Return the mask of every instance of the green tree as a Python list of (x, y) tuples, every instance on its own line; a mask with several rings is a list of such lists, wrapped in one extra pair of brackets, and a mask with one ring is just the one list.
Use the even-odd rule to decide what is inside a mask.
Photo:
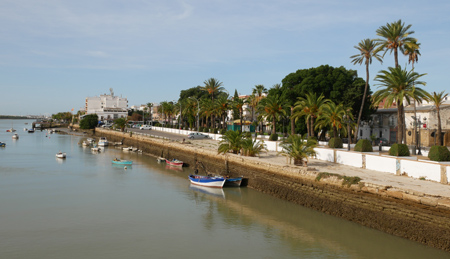
[(242, 155), (247, 156), (256, 156), (263, 152), (263, 151), (267, 151), (266, 145), (265, 145), (263, 141), (260, 141), (255, 138), (254, 139), (250, 136), (247, 136), (241, 140), (241, 145)]
[(333, 130), (333, 137), (338, 137), (338, 131), (342, 129), (344, 124), (343, 123), (343, 118), (346, 113), (346, 109), (342, 103), (338, 105), (331, 101), (329, 101), (322, 105), (320, 110), (320, 114), (316, 124), (316, 128), (323, 129), (329, 127)]
[(434, 103), (434, 105), (436, 109), (438, 121), (438, 130), (437, 134), (438, 140), (438, 144), (439, 146), (443, 146), (442, 130), (441, 125), (440, 108), (443, 103), (448, 95), (448, 94), (443, 91), (439, 93), (434, 92), (431, 94), (429, 94), (429, 100)]
[(263, 99), (259, 104), (259, 110), (261, 115), (266, 117), (268, 121), (272, 120), (272, 134), (276, 134), (276, 122), (279, 117), (286, 114), (286, 112), (284, 108), (285, 107), (282, 102), (280, 96), (270, 96), (269, 94), (269, 96)]
[(314, 137), (314, 126), (315, 118), (317, 118), (319, 114), (320, 108), (323, 105), (328, 101), (322, 93), (319, 97), (316, 93), (307, 93), (305, 97), (298, 97), (298, 101), (295, 104), (294, 109), (294, 113), (293, 118), (297, 119), (304, 116), (306, 117), (307, 131), (308, 137)]
[(236, 154), (240, 151), (241, 148), (242, 136), (241, 132), (237, 131), (234, 131), (230, 130), (225, 133), (219, 143), (218, 152), (218, 154), (222, 153), (225, 154), (229, 152), (233, 152), (231, 153)]
[(86, 115), (80, 122), (80, 128), (83, 129), (94, 129), (98, 124), (98, 118), (97, 114), (88, 114), (90, 115)]
[(308, 157), (316, 156), (316, 153), (314, 149), (317, 145), (317, 141), (311, 138), (306, 140), (306, 135), (299, 135), (293, 134), (295, 135), (289, 135), (289, 137), (281, 142), (280, 146), (282, 147), (282, 151), (278, 153), (284, 156), (286, 156), (294, 160), (294, 165), (307, 165)]
[(411, 71), (407, 71), (400, 66), (395, 68), (389, 66), (388, 70), (381, 70), (374, 80), (379, 82), (379, 90), (373, 94), (373, 101), (374, 105), (378, 105), (384, 101), (384, 108), (390, 107), (394, 102), (397, 106), (397, 120), (398, 124), (397, 139), (397, 143), (401, 144), (403, 139), (404, 127), (404, 104), (403, 106), (404, 99), (409, 104), (412, 98), (426, 98), (428, 95), (426, 91), (414, 85), (424, 85), (427, 83), (417, 80), (427, 74), (421, 74)]
[(114, 123), (121, 131), (122, 132), (124, 132), (126, 126), (128, 122), (129, 121), (125, 118), (119, 118), (115, 120)]
[[(356, 65), (356, 64), (360, 64), (360, 65), (364, 63), (366, 67), (366, 80), (365, 85), (364, 92), (356, 126), (356, 132), (358, 132), (365, 101), (367, 94), (369, 78), (369, 66), (372, 62), (372, 58), (375, 58), (382, 63), (382, 59), (380, 55), (375, 51), (376, 47), (381, 43), (375, 41), (371, 39), (365, 39), (360, 42), (357, 46), (354, 46), (360, 53), (349, 57), (353, 59), (351, 62)], [(357, 140), (357, 134), (355, 134), (355, 144)]]
[[(421, 44), (416, 42), (416, 43), (410, 46), (406, 46), (404, 54), (408, 56), (408, 63), (412, 63), (412, 71), (414, 71), (414, 64), (418, 62), (418, 56), (421, 55), (419, 49)], [(415, 147), (419, 146), (418, 145), (417, 128), (417, 113), (416, 102), (422, 103), (422, 100), (416, 96), (415, 95), (413, 99), (414, 105), (414, 132), (413, 137), (415, 141)], [(413, 91), (414, 95), (416, 94)]]
[[(302, 69), (288, 75), (282, 80), (282, 88), (271, 88), (268, 95), (279, 94), (284, 101), (284, 105), (294, 106), (298, 97), (305, 97), (307, 93), (316, 93), (319, 97), (321, 93), (328, 99), (336, 103), (343, 103), (347, 106), (351, 107), (353, 111), (359, 111), (361, 106), (366, 84), (364, 80), (358, 76), (356, 70), (348, 70), (343, 67), (332, 67), (327, 65), (323, 65), (318, 67), (307, 69)], [(363, 107), (362, 120), (369, 117), (375, 111), (371, 106), (369, 102), (365, 102)], [(366, 99), (372, 94), (369, 84), (365, 97)], [(300, 127), (297, 123), (295, 127)]]
[(410, 30), (412, 25), (405, 26), (405, 23), (400, 20), (391, 23), (387, 23), (385, 26), (381, 26), (380, 28), (376, 30), (376, 34), (382, 38), (374, 40), (379, 43), (379, 45), (375, 52), (384, 51), (384, 55), (387, 51), (394, 52), (395, 67), (399, 67), (398, 60), (398, 53), (399, 49), (404, 54), (406, 47), (412, 48), (413, 47), (418, 48), (416, 39), (409, 36), (415, 32)]

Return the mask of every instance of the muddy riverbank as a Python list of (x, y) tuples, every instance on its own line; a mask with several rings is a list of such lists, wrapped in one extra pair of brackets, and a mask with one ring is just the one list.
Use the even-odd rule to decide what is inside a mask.
[(145, 153), (156, 157), (161, 156), (169, 159), (176, 158), (184, 161), (187, 165), (193, 167), (200, 161), (210, 173), (234, 176), (241, 175), (248, 178), (248, 187), (252, 188), (285, 200), (335, 216), (378, 230), (415, 241), (450, 252), (450, 203), (447, 199), (436, 197), (427, 197), (423, 194), (402, 190), (395, 190), (386, 186), (379, 186), (365, 182), (358, 182), (354, 184), (343, 184), (343, 179), (333, 174), (327, 175), (322, 174), (322, 180), (316, 180), (321, 172), (311, 169), (284, 164), (276, 164), (264, 159), (252, 158), (235, 155), (218, 155), (214, 149), (187, 143), (183, 144), (179, 142), (105, 130), (96, 130), (95, 137), (105, 136), (112, 142), (122, 142), (124, 146), (132, 146), (141, 150)]

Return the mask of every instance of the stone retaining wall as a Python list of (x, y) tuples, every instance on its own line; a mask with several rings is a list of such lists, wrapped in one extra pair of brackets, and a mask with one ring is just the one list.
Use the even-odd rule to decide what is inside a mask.
[(315, 181), (318, 172), (306, 170), (302, 167), (274, 165), (261, 160), (235, 155), (219, 155), (214, 151), (168, 140), (144, 137), (127, 133), (103, 130), (97, 130), (96, 136), (104, 136), (113, 141), (123, 141), (124, 145), (136, 147), (146, 153), (156, 156), (162, 156), (169, 159), (176, 158), (185, 161), (189, 166), (194, 166), (197, 161), (202, 162), (210, 172), (218, 174), (226, 174), (232, 172), (231, 176), (241, 175), (247, 178), (249, 187), (285, 200), (370, 227), (388, 233), (415, 241), (450, 252), (450, 200), (440, 197), (432, 197), (412, 191), (392, 188), (388, 186), (381, 186), (363, 182), (349, 187), (342, 185), (342, 181), (336, 177), (331, 177)]

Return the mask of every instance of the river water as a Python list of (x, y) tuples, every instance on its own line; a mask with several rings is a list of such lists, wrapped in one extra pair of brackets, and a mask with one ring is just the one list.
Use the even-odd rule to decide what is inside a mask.
[[(0, 148), (0, 258), (238, 258), (449, 258), (450, 254), (399, 238), (283, 201), (247, 188), (204, 189), (191, 186), (187, 178), (192, 171), (188, 168), (178, 171), (157, 163), (154, 157), (133, 153), (126, 153), (111, 146), (96, 155), (78, 144), (83, 137), (42, 132), (28, 133), (22, 129), (31, 127), (31, 120), (0, 120), (0, 141), (6, 142), (6, 148)], [(116, 157), (133, 160), (132, 167), (113, 166), (110, 161)], [(12, 134), (5, 131), (12, 127), (16, 128), (20, 140), (12, 140)], [(67, 152), (66, 160), (57, 159), (54, 155), (59, 151)]]

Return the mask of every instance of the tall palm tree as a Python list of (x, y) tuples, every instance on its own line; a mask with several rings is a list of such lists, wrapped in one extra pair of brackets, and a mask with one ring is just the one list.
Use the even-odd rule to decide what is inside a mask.
[(293, 116), (296, 121), (300, 117), (305, 116), (307, 128), (308, 137), (314, 137), (314, 126), (315, 118), (317, 118), (319, 113), (320, 107), (324, 104), (330, 100), (324, 98), (326, 97), (322, 93), (319, 97), (315, 92), (306, 93), (305, 97), (298, 97), (298, 101), (295, 103), (294, 110), (294, 114)]
[(434, 103), (435, 108), (436, 107), (438, 122), (438, 130), (437, 134), (438, 140), (438, 144), (439, 146), (443, 146), (442, 131), (441, 124), (440, 111), (440, 107), (443, 103), (448, 95), (449, 94), (444, 92), (446, 91), (443, 91), (439, 93), (433, 92), (433, 93), (429, 95), (429, 100)]
[(240, 128), (240, 132), (242, 132), (242, 128), (243, 112), (243, 107), (245, 103), (245, 100), (241, 98), (237, 97), (238, 98), (233, 98), (233, 105), (239, 112), (240, 123), (241, 127)]
[(320, 110), (320, 114), (317, 120), (316, 127), (317, 129), (324, 128), (328, 127), (328, 126), (332, 128), (334, 137), (338, 137), (338, 130), (342, 129), (344, 122), (344, 116), (346, 113), (346, 109), (342, 103), (337, 105), (332, 101), (329, 101), (322, 105)]
[[(364, 105), (365, 104), (365, 100), (367, 93), (369, 78), (369, 66), (372, 62), (372, 58), (375, 58), (382, 63), (382, 58), (375, 50), (380, 43), (372, 39), (365, 39), (360, 42), (357, 46), (353, 46), (361, 53), (349, 57), (353, 59), (351, 62), (355, 65), (364, 63), (366, 67), (366, 79), (364, 93), (360, 109), (356, 126), (356, 132), (358, 132)], [(355, 144), (357, 141), (357, 134), (355, 134)]]
[[(267, 94), (268, 92), (268, 90), (263, 86), (265, 85), (255, 85), (255, 86), (252, 90), (252, 95), (255, 95), (255, 100), (256, 104), (255, 107), (257, 107), (260, 101), (264, 98), (264, 94)], [(260, 129), (262, 130), (262, 122), (261, 120), (261, 125)], [(261, 116), (257, 116), (258, 119)]]
[[(404, 54), (408, 56), (408, 63), (412, 63), (412, 71), (414, 71), (414, 64), (419, 61), (418, 60), (418, 56), (421, 55), (419, 49), (421, 44), (416, 42), (415, 46), (407, 46), (406, 45)], [(417, 101), (416, 98), (413, 99), (414, 103), (414, 132), (413, 136), (415, 143), (415, 147), (419, 146), (418, 145), (417, 130), (417, 115), (416, 102), (422, 103), (421, 102), (423, 101), (419, 98)], [(404, 132), (405, 136), (407, 135)]]
[(276, 134), (276, 122), (279, 117), (286, 114), (283, 103), (278, 95), (272, 95), (263, 99), (259, 104), (259, 111), (260, 109), (262, 115), (267, 117), (268, 120), (272, 120), (272, 134)]
[[(214, 104), (215, 95), (219, 93), (220, 91), (224, 90), (223, 83), (218, 80), (219, 79), (214, 78), (210, 78), (204, 81), (204, 86), (200, 88), (202, 90), (208, 92), (208, 93), (211, 97), (212, 104), (213, 102)], [(211, 119), (211, 128), (215, 127), (214, 126), (214, 114), (212, 114)]]
[(383, 38), (374, 40), (380, 44), (375, 51), (376, 52), (384, 50), (384, 55), (388, 50), (392, 53), (393, 51), (394, 53), (395, 68), (399, 66), (398, 61), (398, 53), (399, 49), (404, 54), (406, 46), (411, 47), (417, 47), (417, 40), (409, 36), (415, 32), (410, 30), (412, 25), (405, 26), (405, 23), (400, 20), (391, 23), (387, 23), (386, 26), (382, 26), (376, 30), (377, 35)]
[(418, 79), (427, 74), (419, 74), (413, 71), (407, 71), (399, 66), (395, 68), (389, 66), (388, 70), (382, 70), (375, 78), (376, 81), (380, 82), (378, 88), (382, 88), (373, 94), (373, 102), (376, 106), (385, 100), (384, 107), (386, 108), (390, 106), (394, 103), (396, 103), (398, 108), (397, 113), (398, 130), (397, 131), (397, 143), (402, 143), (404, 131), (404, 104), (403, 106), (404, 99), (408, 104), (414, 98), (427, 98), (427, 92), (420, 88), (415, 87), (415, 85), (425, 85), (426, 83), (422, 81), (418, 81)]
[(230, 103), (230, 100), (228, 99), (228, 95), (221, 95), (217, 100), (217, 108), (218, 114), (222, 120), (222, 128), (226, 129), (226, 120), (228, 109), (229, 111), (231, 107)]

